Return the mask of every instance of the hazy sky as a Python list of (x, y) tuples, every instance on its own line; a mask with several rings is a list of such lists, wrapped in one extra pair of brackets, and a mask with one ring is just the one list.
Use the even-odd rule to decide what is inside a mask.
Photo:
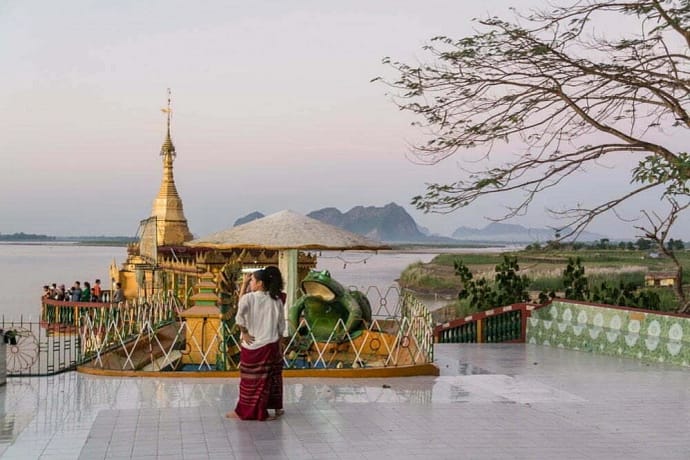
[[(75, 0), (61, 1), (5, 0), (0, 3), (0, 217), (0, 233), (26, 232), (65, 235), (135, 235), (139, 221), (149, 216), (161, 179), (160, 147), (164, 137), (166, 88), (173, 89), (173, 141), (176, 147), (175, 178), (191, 231), (198, 237), (230, 226), (237, 218), (256, 210), (269, 214), (286, 208), (304, 213), (331, 205), (344, 212), (359, 204), (381, 206), (393, 201), (405, 207), (419, 224), (444, 235), (460, 226), (483, 227), (511, 197), (497, 197), (447, 215), (424, 215), (408, 205), (412, 196), (423, 192), (425, 182), (450, 182), (460, 173), (453, 158), (433, 167), (412, 164), (407, 145), (420, 139), (420, 133), (408, 125), (411, 119), (392, 104), (383, 85), (369, 81), (376, 76), (391, 74), (380, 62), (384, 55), (412, 62), (425, 55), (420, 49), (434, 35), (464, 36), (471, 33), (473, 16), (505, 15), (510, 2), (502, 0), (466, 1), (279, 1)], [(535, 202), (529, 215), (511, 222), (535, 228), (558, 224), (545, 218), (544, 208), (602, 199), (629, 182), (629, 165), (605, 164)], [(636, 236), (631, 224), (608, 216), (590, 229), (610, 236)], [(656, 196), (631, 204), (623, 214), (635, 218), (639, 209), (659, 203)], [(521, 8), (544, 2), (531, 0), (519, 2)], [(690, 227), (685, 219), (677, 229), (687, 231)]]

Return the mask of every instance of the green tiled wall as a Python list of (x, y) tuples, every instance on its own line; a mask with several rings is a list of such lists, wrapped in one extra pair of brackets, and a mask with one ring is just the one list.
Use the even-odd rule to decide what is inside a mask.
[(527, 323), (526, 342), (613, 355), (619, 355), (661, 362), (668, 362), (690, 367), (690, 318), (685, 318), (632, 310), (626, 310), (579, 304), (560, 301), (555, 301), (550, 305), (533, 311)]

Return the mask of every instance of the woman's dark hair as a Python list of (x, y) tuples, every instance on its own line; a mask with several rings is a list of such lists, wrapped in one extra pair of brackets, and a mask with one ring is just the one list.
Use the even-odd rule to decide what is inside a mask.
[(257, 281), (262, 281), (264, 286), (267, 290), (271, 298), (275, 300), (279, 299), (283, 288), (283, 279), (280, 270), (274, 266), (269, 266), (265, 268), (254, 272), (253, 275)]

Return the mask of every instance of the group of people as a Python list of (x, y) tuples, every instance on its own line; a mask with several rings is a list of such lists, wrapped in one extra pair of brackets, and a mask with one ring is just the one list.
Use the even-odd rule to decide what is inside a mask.
[[(270, 266), (245, 275), (241, 287), (236, 320), (236, 324), (240, 331), (240, 372), (239, 399), (234, 410), (227, 413), (225, 417), (246, 420), (271, 420), (283, 415), (283, 384), (282, 380), (283, 358), (283, 340), (286, 330), (284, 309), (285, 295), (282, 291), (284, 282), (278, 267)], [(268, 410), (274, 411), (271, 415)]]
[(68, 291), (63, 284), (57, 286), (56, 282), (49, 285), (44, 285), (42, 298), (46, 299), (76, 302), (103, 302), (102, 295), (103, 294), (100, 279), (96, 279), (93, 286), (87, 281), (83, 281), (83, 287), (79, 281), (75, 281), (72, 287)]

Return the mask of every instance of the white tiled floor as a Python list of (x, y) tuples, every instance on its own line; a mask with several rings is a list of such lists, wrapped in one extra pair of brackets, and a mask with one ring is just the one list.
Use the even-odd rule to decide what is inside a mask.
[(105, 378), (70, 373), (48, 378), (11, 378), (0, 390), (0, 456), (9, 459), (207, 459), (270, 459), (443, 458), (530, 459), (653, 458), (690, 459), (690, 369), (660, 365), (550, 348), (522, 344), (516, 345), (437, 345), (436, 356), (442, 376), (387, 379), (338, 380), (334, 379), (285, 379), (285, 417), (272, 422), (246, 422), (225, 419), (222, 415), (233, 407), (237, 396), (237, 380)]

